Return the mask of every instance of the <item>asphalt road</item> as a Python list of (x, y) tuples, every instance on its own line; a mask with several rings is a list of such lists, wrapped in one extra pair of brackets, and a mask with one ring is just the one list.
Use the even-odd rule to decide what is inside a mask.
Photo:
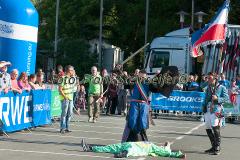
[[(114, 159), (112, 154), (103, 154), (99, 153), (83, 152), (80, 146), (81, 140), (84, 137), (88, 143), (93, 144), (101, 144), (99, 145), (111, 144), (120, 142), (126, 118), (117, 116), (112, 117), (106, 116), (101, 116), (98, 122), (94, 124), (87, 122), (87, 116), (85, 115), (77, 116), (75, 115), (71, 123), (71, 128), (72, 132), (63, 135), (59, 133), (59, 123), (53, 123), (51, 126), (39, 127), (30, 132), (28, 131), (17, 132), (9, 134), (9, 138), (5, 136), (0, 137), (0, 159), (19, 160), (64, 160), (68, 159), (75, 160), (97, 160)], [(209, 141), (205, 133), (205, 130), (202, 122), (196, 121), (189, 121), (165, 119), (155, 119), (156, 126), (151, 126), (148, 131), (149, 139), (157, 145), (161, 145), (165, 142), (168, 141), (173, 143), (171, 147), (174, 150), (180, 150), (186, 153), (188, 160), (236, 160), (240, 159), (240, 125), (228, 124), (222, 131), (222, 155), (214, 156), (206, 154), (203, 151), (210, 148)], [(161, 159), (165, 160), (174, 158), (157, 157), (131, 157), (127, 159), (137, 159), (141, 160), (148, 159)]]

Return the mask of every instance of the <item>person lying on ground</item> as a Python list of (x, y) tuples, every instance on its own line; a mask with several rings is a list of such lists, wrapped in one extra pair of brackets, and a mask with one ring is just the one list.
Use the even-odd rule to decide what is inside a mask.
[(82, 143), (81, 143), (83, 150), (83, 151), (88, 152), (107, 153), (113, 153), (115, 158), (122, 158), (138, 156), (146, 156), (163, 157), (182, 158), (186, 159), (186, 154), (185, 154), (180, 151), (173, 152), (170, 147), (170, 143), (168, 142), (166, 142), (164, 146), (158, 146), (150, 142), (144, 141), (146, 142), (127, 142), (102, 146), (90, 145), (86, 143), (84, 139), (82, 139)]

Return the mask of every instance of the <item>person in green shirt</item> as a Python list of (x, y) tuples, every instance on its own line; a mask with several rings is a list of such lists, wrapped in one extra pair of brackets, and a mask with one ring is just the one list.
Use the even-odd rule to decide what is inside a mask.
[(185, 154), (180, 151), (173, 152), (170, 147), (170, 143), (168, 142), (165, 143), (164, 146), (158, 146), (152, 143), (147, 141), (133, 142), (127, 142), (115, 144), (112, 144), (104, 146), (88, 145), (83, 138), (81, 143), (83, 150), (83, 151), (87, 152), (106, 153), (110, 153), (114, 154), (114, 157), (117, 158), (123, 158), (139, 156), (146, 156), (163, 157), (182, 158), (186, 159), (186, 154)]
[(74, 85), (72, 82), (74, 70), (74, 67), (70, 65), (69, 65), (67, 66), (66, 67), (66, 75), (62, 77), (60, 81), (58, 82), (60, 83), (59, 86), (60, 98), (62, 106), (60, 107), (62, 108), (60, 124), (60, 133), (64, 134), (66, 132), (70, 132), (69, 127), (70, 118), (71, 118), (73, 110), (73, 101)]
[(102, 78), (98, 72), (97, 69), (97, 67), (93, 66), (91, 69), (91, 75), (85, 75), (84, 82), (89, 84), (88, 95), (88, 112), (89, 120), (87, 121), (95, 123), (97, 120), (99, 116), (100, 106), (100, 100), (103, 96), (103, 89)]

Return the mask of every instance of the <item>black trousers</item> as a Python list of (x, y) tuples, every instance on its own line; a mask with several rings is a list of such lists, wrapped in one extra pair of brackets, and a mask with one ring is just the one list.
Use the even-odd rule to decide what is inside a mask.
[(215, 151), (220, 151), (221, 139), (220, 131), (220, 127), (219, 126), (215, 126), (217, 127), (213, 127), (212, 129), (206, 129), (207, 134), (211, 143), (212, 147)]
[(144, 141), (148, 141), (148, 136), (147, 138), (146, 130), (143, 130), (139, 133), (135, 133), (134, 131), (130, 131), (129, 135), (127, 139), (127, 142), (131, 142)]
[(106, 113), (115, 114), (116, 109), (118, 100), (118, 97), (109, 97), (108, 100), (107, 110)]

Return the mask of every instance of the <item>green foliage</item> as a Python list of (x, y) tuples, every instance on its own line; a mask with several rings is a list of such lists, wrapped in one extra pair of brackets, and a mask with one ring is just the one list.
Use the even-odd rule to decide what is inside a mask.
[[(98, 39), (99, 33), (99, 11), (100, 0), (60, 0), (59, 29), (59, 45), (57, 61), (60, 64), (71, 64), (75, 66), (79, 74), (89, 72), (90, 66), (95, 64), (97, 61), (97, 55), (89, 53), (88, 47), (88, 41), (92, 39)], [(104, 0), (103, 21), (103, 37), (105, 41), (121, 48), (125, 53), (125, 58), (144, 45), (145, 10), (145, 0)], [(175, 30), (179, 28), (179, 18), (176, 12), (183, 10), (191, 14), (191, 0), (149, 0), (150, 4), (149, 13), (149, 18), (148, 41), (151, 42), (155, 37), (164, 35), (168, 32)], [(39, 27), (39, 41), (38, 50), (47, 50), (49, 56), (52, 56), (53, 52), (55, 24), (56, 4), (56, 0), (35, 0), (34, 3), (39, 12), (40, 20), (46, 20), (47, 25)], [(222, 4), (224, 0), (195, 0), (195, 11), (204, 11), (209, 15), (204, 17), (204, 22), (208, 23), (218, 9)], [(234, 24), (239, 24), (240, 6), (240, 0), (231, 0), (231, 9), (229, 17), (229, 23)], [(138, 55), (125, 66), (125, 70), (132, 71), (137, 67), (141, 68), (143, 65), (143, 52)], [(191, 22), (191, 16), (187, 16), (185, 24), (189, 26)], [(197, 21), (195, 16), (195, 25)]]
[(77, 73), (82, 76), (83, 75), (87, 72), (91, 72), (90, 71), (91, 66), (95, 63), (96, 56), (97, 58), (96, 54), (89, 54), (88, 49), (89, 49), (89, 45), (88, 44), (85, 40), (79, 39), (70, 38), (66, 38), (59, 43), (60, 49), (63, 53), (63, 56), (61, 55), (58, 56), (58, 62), (64, 66), (70, 64), (74, 65), (75, 69), (79, 72)]

